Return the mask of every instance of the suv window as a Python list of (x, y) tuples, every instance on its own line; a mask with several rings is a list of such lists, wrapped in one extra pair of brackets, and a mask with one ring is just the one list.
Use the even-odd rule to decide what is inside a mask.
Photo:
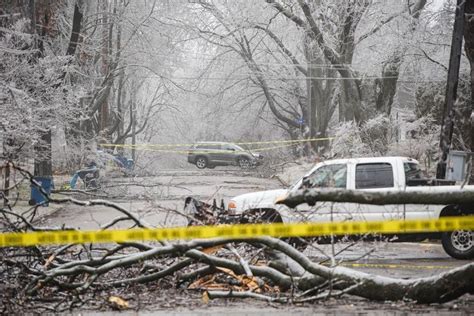
[(227, 150), (242, 151), (240, 152), (245, 151), (243, 148), (235, 144), (223, 144), (222, 147), (222, 149)]
[(314, 171), (305, 181), (310, 187), (333, 188), (346, 188), (347, 178), (347, 166), (344, 164), (333, 164), (323, 166)]
[(231, 144), (223, 144), (222, 147), (222, 149), (227, 150), (235, 150), (233, 151), (238, 150), (235, 148), (237, 147)]
[(194, 148), (199, 149), (220, 149), (221, 147), (221, 145), (219, 144), (199, 144)]
[(358, 164), (356, 167), (355, 185), (356, 189), (383, 188), (394, 187), (393, 171), (392, 167), (390, 163), (370, 163), (368, 164)]

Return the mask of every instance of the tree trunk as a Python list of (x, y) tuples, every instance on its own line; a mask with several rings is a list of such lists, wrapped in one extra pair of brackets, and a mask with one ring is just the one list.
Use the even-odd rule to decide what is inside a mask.
[[(123, 89), (124, 84), (125, 70), (121, 68), (118, 79), (117, 98), (116, 104), (118, 125), (117, 130), (117, 140), (120, 140), (119, 144), (124, 144), (125, 140), (120, 138), (124, 133), (124, 121), (125, 123), (124, 116), (123, 101), (123, 97), (125, 93), (125, 89)], [(116, 45), (115, 64), (118, 68), (121, 64), (120, 60), (121, 56), (121, 49), (122, 25), (119, 21), (117, 24)], [(119, 7), (119, 12), (122, 12), (122, 1), (120, 1), (118, 5)], [(118, 150), (123, 152), (123, 147), (119, 147)]]
[[(336, 76), (336, 71), (329, 70), (313, 65), (326, 64), (326, 61), (319, 47), (309, 42), (305, 47), (305, 53), (308, 65), (307, 76), (310, 78), (307, 80), (308, 90), (308, 117), (309, 115), (308, 125), (311, 129), (310, 138), (326, 138), (328, 125), (331, 118), (334, 112), (334, 106), (333, 101), (335, 80), (320, 80), (320, 78)], [(320, 153), (328, 147), (329, 142), (326, 139), (321, 141), (311, 142), (312, 148)]]
[(35, 176), (44, 177), (48, 177), (52, 176), (52, 163), (51, 159), (52, 153), (52, 148), (51, 144), (52, 138), (52, 134), (50, 128), (46, 131), (41, 133), (41, 136), (39, 144), (35, 146), (35, 150), (34, 173)]
[(375, 101), (376, 111), (385, 115), (390, 116), (394, 97), (396, 93), (397, 89), (397, 83), (399, 75), (399, 71), (402, 60), (402, 56), (403, 52), (397, 50), (383, 65), (382, 74), (381, 78), (375, 80)]
[[(74, 153), (83, 153), (83, 147), (81, 142), (85, 136), (82, 132), (82, 123), (79, 116), (75, 116), (69, 123), (65, 130), (66, 144), (71, 153), (73, 153), (68, 160), (68, 167), (74, 170), (80, 167), (80, 157)], [(83, 17), (83, 9), (84, 5), (83, 0), (77, 0), (75, 4), (70, 38), (66, 52), (66, 56), (75, 56), (80, 38), (81, 28)], [(84, 99), (80, 99), (80, 108), (83, 108)], [(67, 74), (64, 72), (63, 77)]]
[[(109, 71), (109, 28), (108, 7), (107, 0), (101, 0), (102, 20), (101, 18), (102, 28), (102, 40), (101, 44), (102, 48), (101, 56), (102, 60), (102, 66), (101, 71), (103, 76), (107, 76)], [(99, 135), (106, 136), (106, 130), (108, 126), (109, 118), (108, 93), (105, 98), (101, 100), (99, 114)], [(105, 139), (101, 139), (100, 141), (105, 141)]]
[[(48, 177), (52, 176), (52, 162), (51, 160), (52, 152), (51, 148), (52, 134), (49, 128), (45, 131), (42, 131), (40, 135), (40, 141), (34, 148), (35, 152), (34, 167), (34, 176)], [(35, 48), (38, 48), (39, 57), (43, 56), (44, 52), (44, 48), (43, 41), (46, 35), (46, 30), (49, 19), (49, 10), (43, 8), (45, 14), (42, 18), (42, 21), (37, 21), (36, 16), (36, 6), (34, 0), (29, 0), (29, 14), (31, 21), (31, 31), (35, 39), (34, 44)], [(36, 32), (37, 34), (36, 26), (38, 23), (42, 23), (41, 36), (37, 37)]]
[[(3, 169), (3, 167), (0, 169), (3, 177), (3, 170), (5, 170), (4, 174), (4, 178), (3, 195), (8, 198), (9, 194), (9, 190), (8, 189), (10, 186), (10, 165), (7, 161), (7, 163)], [(6, 206), (8, 203), (7, 199), (4, 199), (4, 204), (2, 205)]]
[(341, 101), (339, 105), (339, 122), (353, 121), (354, 119), (359, 122), (359, 120), (355, 118), (356, 113), (359, 113), (360, 109), (361, 100), (360, 95), (354, 85), (353, 79), (347, 79), (350, 77), (345, 77), (342, 81), (342, 95)]
[(81, 25), (83, 17), (82, 9), (83, 3), (82, 5), (82, 0), (78, 0), (75, 4), (73, 16), (73, 18), (71, 34), (68, 46), (66, 53), (67, 56), (74, 56), (76, 51), (77, 46), (81, 29)]

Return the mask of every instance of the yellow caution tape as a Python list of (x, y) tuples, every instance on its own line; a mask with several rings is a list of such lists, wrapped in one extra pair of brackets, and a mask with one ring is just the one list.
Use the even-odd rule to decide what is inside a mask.
[[(233, 144), (242, 145), (269, 144), (293, 144), (305, 142), (313, 142), (318, 141), (331, 140), (336, 137), (325, 137), (323, 138), (314, 138), (291, 140), (277, 140), (267, 141), (245, 142), (233, 142)], [(99, 146), (106, 147), (134, 148), (149, 147), (159, 147), (157, 148), (164, 147), (189, 147), (197, 143), (188, 143), (166, 144), (134, 144), (136, 145), (128, 144), (99, 144)], [(206, 142), (206, 144), (220, 144), (224, 142)]]
[[(215, 150), (207, 150), (203, 151), (195, 150), (190, 151), (189, 149), (174, 149), (176, 150), (168, 149), (162, 149), (148, 148), (145, 147), (141, 148), (136, 148), (136, 149), (145, 151), (149, 151), (165, 153), (170, 153), (187, 154), (191, 152), (191, 153), (195, 155), (202, 154), (221, 154), (225, 153), (225, 150), (219, 150), (221, 151)], [(295, 143), (293, 144), (286, 144), (277, 146), (257, 148), (253, 148), (252, 151), (259, 152), (267, 151), (284, 148), (294, 146), (299, 144)], [(236, 154), (241, 153), (248, 153), (248, 151), (233, 151), (232, 153)]]
[(92, 231), (60, 231), (13, 233), (0, 233), (0, 247), (25, 246), (57, 244), (122, 242), (145, 240), (157, 241), (164, 240), (180, 240), (210, 238), (251, 238), (263, 236), (284, 237), (302, 237), (336, 235), (344, 235), (374, 233), (406, 233), (435, 232), (459, 230), (474, 230), (474, 216), (463, 216), (459, 217), (444, 217), (437, 220), (407, 220), (360, 222), (338, 222), (285, 224), (281, 223), (265, 224), (250, 224), (182, 227), (149, 229), (110, 230)]
[(374, 269), (372, 268), (387, 269), (403, 269), (428, 270), (447, 269), (451, 269), (455, 267), (456, 266), (436, 265), (416, 265), (398, 264), (394, 264), (372, 263), (374, 264), (368, 263), (341, 263), (340, 266), (348, 267), (361, 268), (369, 268)]

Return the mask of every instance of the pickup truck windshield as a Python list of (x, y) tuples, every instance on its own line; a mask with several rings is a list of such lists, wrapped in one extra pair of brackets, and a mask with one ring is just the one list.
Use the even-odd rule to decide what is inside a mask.
[(347, 169), (346, 164), (332, 164), (322, 166), (309, 175), (305, 181), (310, 187), (329, 188), (346, 188), (347, 178)]

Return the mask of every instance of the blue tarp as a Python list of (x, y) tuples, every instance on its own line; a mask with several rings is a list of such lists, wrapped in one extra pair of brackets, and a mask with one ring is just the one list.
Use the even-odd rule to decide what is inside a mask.
[(53, 181), (51, 177), (34, 177), (34, 179), (39, 185), (46, 193), (47, 196), (44, 196), (40, 189), (37, 185), (32, 184), (31, 187), (31, 198), (29, 202), (30, 205), (43, 204), (41, 205), (48, 206), (48, 197), (46, 197), (50, 195), (52, 187), (54, 186)]

